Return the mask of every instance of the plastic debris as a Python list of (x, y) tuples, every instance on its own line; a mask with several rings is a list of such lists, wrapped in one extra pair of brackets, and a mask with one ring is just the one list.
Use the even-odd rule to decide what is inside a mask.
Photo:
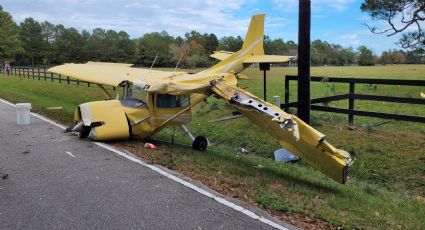
[(299, 157), (293, 154), (289, 151), (286, 149), (282, 148), (277, 150), (274, 152), (275, 161), (278, 162), (285, 163), (298, 161), (299, 159)]
[(241, 147), (240, 146), (237, 150), (239, 154), (246, 155), (249, 151), (246, 149)]
[(151, 143), (145, 143), (144, 147), (148, 149), (157, 149), (157, 146)]

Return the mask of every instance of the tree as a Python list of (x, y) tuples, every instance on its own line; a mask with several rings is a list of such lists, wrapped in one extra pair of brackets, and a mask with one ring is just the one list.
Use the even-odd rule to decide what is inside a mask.
[(43, 42), (43, 49), (41, 52), (42, 59), (43, 63), (48, 65), (52, 62), (51, 61), (55, 59), (54, 55), (56, 54), (55, 45), (54, 47), (55, 37), (55, 25), (54, 25), (47, 21), (40, 23), (41, 27), (41, 31)]
[(82, 37), (80, 33), (74, 28), (66, 28), (62, 25), (58, 25), (56, 28), (55, 47), (56, 52), (55, 56), (58, 63), (62, 63), (69, 62), (78, 63), (82, 62), (81, 57), (82, 52), (84, 45), (85, 47), (85, 42)]
[(209, 65), (210, 63), (208, 59), (205, 48), (195, 40), (190, 40), (185, 42), (179, 46), (179, 45), (175, 43), (170, 45), (170, 54), (172, 55), (172, 59), (176, 64), (180, 59), (179, 66), (189, 68), (204, 67)]
[(166, 32), (163, 31), (159, 33), (155, 32), (146, 34), (141, 38), (136, 41), (137, 53), (138, 58), (137, 62), (145, 66), (150, 66), (154, 60), (156, 55), (159, 54), (155, 63), (155, 66), (172, 66), (171, 57), (170, 53), (169, 48), (171, 44), (175, 43), (175, 39)]
[(337, 59), (338, 57), (338, 64), (343, 66), (348, 65), (354, 64), (355, 63), (355, 59), (356, 55), (352, 47), (348, 47), (350, 48), (345, 48), (341, 50), (338, 54)]
[(207, 55), (209, 55), (213, 53), (216, 50), (219, 43), (218, 39), (216, 35), (212, 33), (210, 34), (206, 34), (206, 33), (203, 35), (205, 42), (204, 46), (203, 46), (205, 50)]
[(19, 39), (19, 28), (13, 20), (11, 16), (8, 12), (3, 11), (3, 9), (0, 5), (0, 62), (11, 61), (15, 59), (16, 54), (23, 52), (22, 45)]
[(118, 40), (117, 41), (117, 50), (120, 55), (115, 55), (115, 59), (119, 62), (133, 63), (135, 61), (136, 49), (136, 45), (134, 41), (130, 39), (130, 37), (126, 32), (122, 31), (119, 31), (117, 35)]
[(361, 6), (361, 10), (368, 13), (372, 19), (384, 20), (388, 23), (388, 27), (380, 30), (378, 28), (368, 26), (373, 33), (383, 34), (387, 34), (387, 36), (392, 36), (392, 35), (410, 30), (415, 30), (403, 34), (403, 36), (400, 41), (403, 48), (421, 49), (423, 53), (425, 46), (425, 33), (422, 31), (421, 24), (425, 19), (425, 0), (366, 0)]
[(44, 48), (42, 29), (40, 24), (32, 18), (26, 18), (20, 25), (20, 40), (22, 41), (24, 50), (25, 50), (25, 55), (30, 59), (32, 67), (37, 63), (41, 62), (43, 47)]
[(367, 46), (360, 46), (358, 49), (359, 53), (358, 58), (358, 64), (361, 66), (371, 66), (375, 65), (374, 57), (371, 50), (366, 47)]
[(220, 41), (218, 47), (217, 45), (217, 50), (223, 50), (233, 52), (237, 51), (241, 49), (243, 44), (243, 39), (239, 36), (235, 37), (231, 36), (227, 37), (223, 37)]
[(406, 63), (411, 64), (425, 64), (425, 58), (422, 52), (420, 51), (415, 50), (411, 50), (406, 52)]
[(401, 50), (397, 50), (393, 49), (395, 50), (391, 50), (385, 51), (383, 52), (380, 59), (380, 63), (384, 65), (389, 64), (402, 64), (406, 63), (406, 54)]

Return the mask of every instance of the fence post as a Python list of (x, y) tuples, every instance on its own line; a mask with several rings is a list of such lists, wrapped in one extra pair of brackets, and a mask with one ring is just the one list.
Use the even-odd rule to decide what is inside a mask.
[(77, 85), (81, 84), (80, 83), (79, 79), (77, 79)]
[(63, 82), (62, 81), (61, 75), (60, 74), (58, 75), (59, 79), (59, 83)]
[(51, 79), (52, 83), (54, 81), (54, 77), (52, 72), (51, 74)]
[(31, 67), (32, 74), (32, 78), (35, 79), (35, 67)]
[[(285, 83), (284, 88), (285, 88), (284, 97), (285, 97), (284, 100), (285, 105), (286, 105), (289, 103), (289, 80), (287, 76), (285, 76), (285, 81), (284, 85)], [(290, 111), (288, 110), (290, 109), (286, 106), (284, 108), (285, 113), (286, 112)]]
[(40, 80), (40, 68), (38, 65), (37, 70), (38, 80)]
[(44, 67), (44, 80), (46, 81), (47, 80), (46, 73), (46, 67)]
[(89, 88), (90, 86), (90, 82), (87, 82), (88, 86)]
[(353, 113), (354, 107), (354, 102), (355, 84), (354, 82), (350, 82), (349, 91), (349, 114), (348, 119), (349, 125), (353, 125), (354, 123), (354, 117)]
[(70, 79), (68, 75), (67, 77), (67, 83), (69, 86), (70, 83)]
[(25, 68), (27, 69), (27, 76), (29, 80), (30, 77), (30, 72), (29, 67)]

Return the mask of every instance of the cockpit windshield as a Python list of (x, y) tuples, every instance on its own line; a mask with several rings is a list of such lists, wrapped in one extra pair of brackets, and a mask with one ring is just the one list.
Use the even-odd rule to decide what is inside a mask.
[(147, 92), (143, 90), (139, 87), (137, 85), (129, 84), (125, 87), (124, 86), (125, 94), (125, 98), (120, 102), (123, 106), (139, 108), (143, 107), (146, 108), (148, 107), (147, 102), (146, 104), (147, 98)]

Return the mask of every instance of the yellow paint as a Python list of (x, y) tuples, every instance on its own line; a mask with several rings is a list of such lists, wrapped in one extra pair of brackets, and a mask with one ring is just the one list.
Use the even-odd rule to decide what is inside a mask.
[[(91, 137), (97, 140), (127, 139), (131, 129), (132, 135), (143, 139), (153, 135), (167, 125), (189, 123), (192, 117), (191, 108), (208, 97), (214, 94), (228, 101), (252, 121), (277, 140), (282, 146), (300, 157), (306, 162), (330, 177), (341, 183), (345, 182), (347, 169), (352, 162), (350, 156), (347, 152), (335, 148), (325, 141), (325, 136), (305, 123), (295, 116), (286, 113), (279, 108), (256, 97), (247, 91), (237, 87), (237, 80), (247, 78), (246, 76), (240, 73), (252, 63), (263, 63), (286, 62), (294, 57), (289, 56), (265, 55), (263, 46), (264, 28), (264, 13), (252, 17), (242, 49), (236, 52), (219, 51), (210, 56), (222, 60), (212, 67), (196, 74), (190, 74), (183, 72), (172, 72), (160, 71), (138, 68), (132, 68), (131, 64), (90, 62), (86, 64), (67, 64), (54, 67), (48, 71), (101, 85), (121, 86), (126, 87), (135, 86), (147, 92), (147, 107), (134, 107), (124, 106), (119, 100), (113, 100), (87, 103), (79, 106), (76, 112), (75, 118), (76, 122), (83, 121), (86, 127), (90, 127), (91, 122), (105, 122), (102, 126), (92, 128)], [(177, 98), (186, 95), (190, 95), (190, 103), (183, 107), (173, 108), (159, 108), (156, 103), (159, 96), (163, 99), (163, 94), (173, 95)], [(235, 97), (240, 92), (247, 97), (252, 98), (275, 112), (278, 116), (268, 113), (260, 109), (235, 101)]]
[(89, 137), (94, 140), (105, 141), (103, 140), (108, 140), (127, 139), (129, 136), (129, 129), (125, 113), (121, 105), (120, 101), (116, 100), (109, 100), (107, 101), (102, 101), (90, 102), (80, 105), (78, 109), (79, 113), (76, 117), (81, 119), (85, 125), (89, 126), (95, 122), (101, 122), (104, 124), (100, 126), (92, 128)]

